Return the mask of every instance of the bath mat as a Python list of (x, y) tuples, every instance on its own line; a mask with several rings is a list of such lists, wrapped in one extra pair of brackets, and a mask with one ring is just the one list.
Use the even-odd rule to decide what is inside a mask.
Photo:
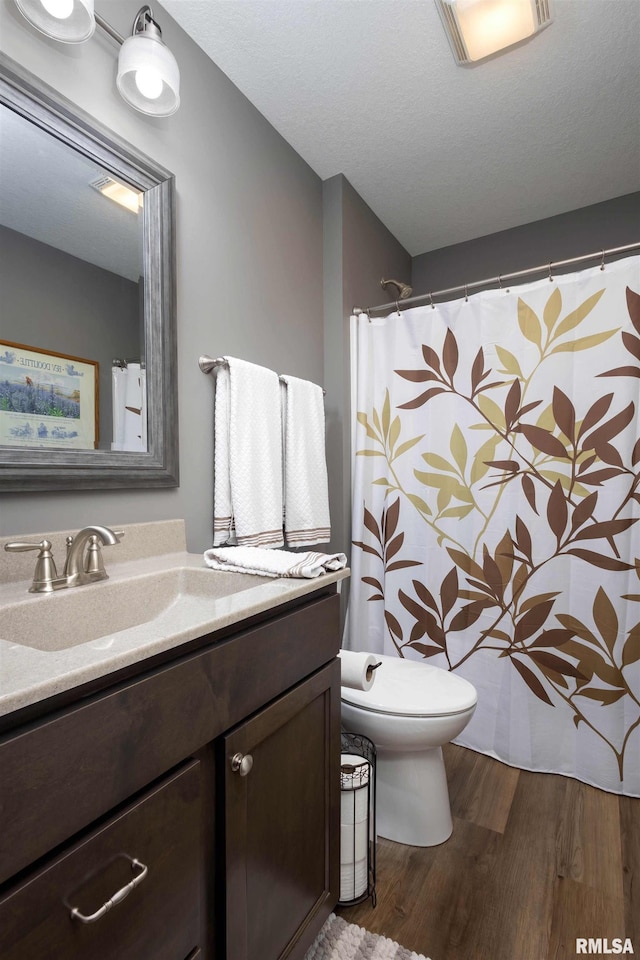
[(417, 954), (401, 946), (397, 943), (383, 936), (374, 934), (357, 925), (349, 923), (332, 913), (325, 923), (318, 936), (306, 955), (305, 960), (429, 960), (421, 954)]

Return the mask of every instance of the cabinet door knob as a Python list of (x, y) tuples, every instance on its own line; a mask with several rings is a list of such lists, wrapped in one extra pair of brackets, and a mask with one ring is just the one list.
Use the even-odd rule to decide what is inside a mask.
[(239, 773), (239, 775), (243, 777), (248, 775), (252, 768), (253, 764), (253, 757), (249, 754), (244, 755), (238, 751), (231, 759), (231, 768), (233, 772)]

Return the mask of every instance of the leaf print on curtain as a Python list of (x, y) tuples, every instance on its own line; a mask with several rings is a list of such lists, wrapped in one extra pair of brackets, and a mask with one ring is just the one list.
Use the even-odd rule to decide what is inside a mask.
[(640, 796), (640, 279), (640, 258), (635, 257), (570, 275), (476, 295), (464, 300), (417, 308), (371, 321), (364, 315), (352, 318), (357, 368), (351, 596), (348, 647), (427, 661), (467, 677), (479, 690), (476, 714), (457, 742), (523, 768), (562, 773), (612, 791)]

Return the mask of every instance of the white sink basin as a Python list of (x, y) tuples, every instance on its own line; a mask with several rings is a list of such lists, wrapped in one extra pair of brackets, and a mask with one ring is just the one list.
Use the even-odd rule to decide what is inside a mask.
[(87, 643), (111, 637), (131, 628), (156, 624), (165, 632), (188, 622), (205, 621), (214, 613), (214, 605), (222, 599), (256, 586), (262, 580), (247, 574), (214, 575), (211, 570), (180, 567), (118, 580), (110, 580), (61, 590), (49, 595), (27, 595), (26, 599), (0, 607), (0, 638), (11, 643), (48, 652), (62, 651)]

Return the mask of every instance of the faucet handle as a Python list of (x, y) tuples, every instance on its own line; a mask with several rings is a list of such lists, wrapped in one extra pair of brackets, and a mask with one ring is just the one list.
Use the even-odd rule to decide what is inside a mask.
[(44, 539), (38, 542), (32, 541), (13, 541), (5, 543), (4, 549), (8, 552), (24, 552), (38, 549), (42, 551), (46, 550), (50, 550), (52, 545), (50, 541)]
[(38, 542), (22, 541), (14, 541), (5, 543), (4, 549), (8, 552), (23, 552), (31, 550), (39, 550), (34, 572), (32, 585), (29, 592), (49, 592), (56, 588), (52, 585), (58, 577), (54, 559), (51, 551), (52, 543), (46, 539)]
[[(101, 543), (98, 535), (92, 535), (89, 540), (85, 561), (84, 571), (93, 581), (108, 579), (108, 575), (105, 569), (101, 548)], [(113, 531), (119, 542), (125, 534), (125, 531)]]
[(108, 578), (104, 565), (100, 545), (99, 539), (96, 535), (92, 535), (89, 540), (85, 562), (84, 572), (90, 576), (92, 580), (99, 580)]

